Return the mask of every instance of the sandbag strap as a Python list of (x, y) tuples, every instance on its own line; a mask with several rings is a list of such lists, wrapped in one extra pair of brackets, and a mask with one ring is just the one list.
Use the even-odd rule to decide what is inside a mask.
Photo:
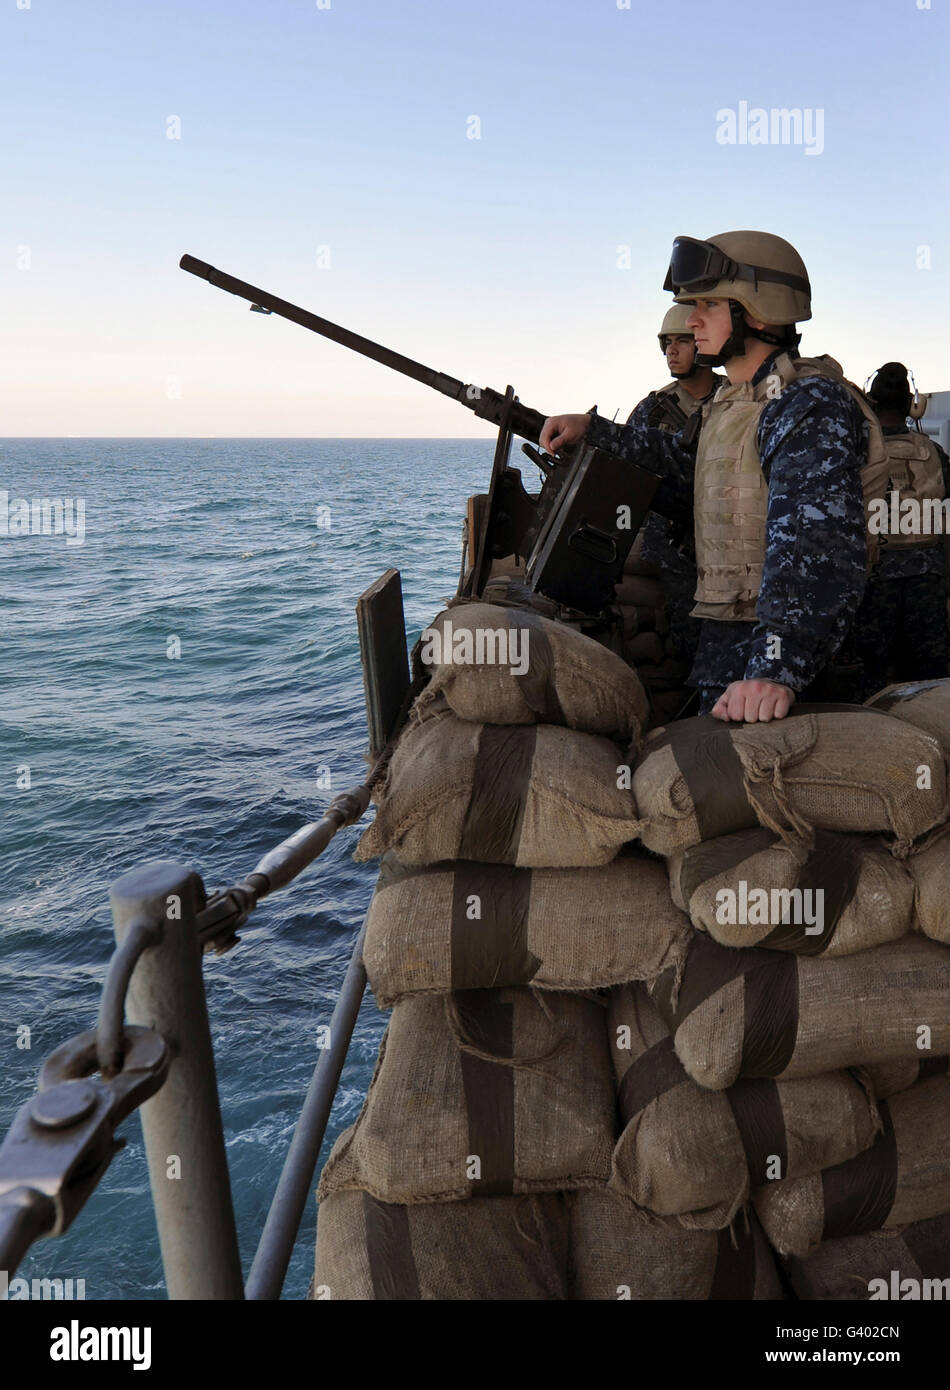
[(481, 725), (471, 790), (459, 844), (458, 857), (505, 864), (516, 864), (537, 740), (537, 725), (517, 726)]
[(366, 1237), (366, 1250), (374, 1299), (382, 1301), (415, 1301), (421, 1298), (418, 1275), (411, 1244), (408, 1210), (406, 1206), (384, 1203), (364, 1191), (362, 1195)]
[(878, 1230), (883, 1226), (893, 1206), (898, 1184), (898, 1155), (893, 1123), (887, 1101), (881, 1100), (878, 1105), (883, 1127), (882, 1132), (870, 1147), (852, 1159), (824, 1170), (821, 1174), (824, 1212), (824, 1221), (821, 1240), (826, 1240)]

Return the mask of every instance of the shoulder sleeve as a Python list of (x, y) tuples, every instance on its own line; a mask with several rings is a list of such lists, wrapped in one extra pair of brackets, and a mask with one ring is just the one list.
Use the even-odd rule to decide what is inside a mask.
[(769, 482), (765, 564), (746, 676), (779, 681), (798, 691), (806, 688), (832, 658), (859, 605), (865, 585), (866, 542), (861, 470), (866, 454), (867, 427), (861, 411), (845, 387), (832, 380), (817, 376), (798, 379), (764, 410), (759, 430), (760, 457)]

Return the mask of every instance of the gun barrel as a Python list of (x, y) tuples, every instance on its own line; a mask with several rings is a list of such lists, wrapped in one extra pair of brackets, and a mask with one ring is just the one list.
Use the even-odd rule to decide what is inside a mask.
[[(472, 386), (433, 369), (254, 286), (229, 275), (186, 253), (179, 262), (181, 268), (213, 285), (281, 316), (446, 395), (496, 425), (501, 424), (504, 406), (504, 395), (491, 389)], [(537, 443), (545, 417), (515, 401), (510, 411), (509, 423), (513, 432)]]

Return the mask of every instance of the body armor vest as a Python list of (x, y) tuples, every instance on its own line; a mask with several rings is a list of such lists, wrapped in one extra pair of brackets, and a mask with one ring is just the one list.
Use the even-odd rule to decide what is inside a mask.
[[(897, 518), (900, 517), (900, 504), (911, 499), (916, 514), (923, 522), (913, 534), (901, 534), (892, 524), (880, 538), (882, 551), (903, 550), (914, 547), (938, 546), (944, 534), (943, 510), (923, 505), (928, 501), (941, 502), (945, 496), (943, 472), (939, 455), (935, 446), (926, 434), (915, 430), (885, 437), (889, 473), (887, 487), (888, 494), (899, 493)], [(895, 508), (889, 495), (887, 513), (889, 518), (894, 514)], [(930, 529), (925, 534), (924, 525)]]
[[(675, 434), (684, 427), (691, 416), (700, 410), (705, 400), (709, 399), (718, 386), (725, 383), (726, 379), (714, 373), (714, 385), (709, 397), (697, 399), (689, 394), (682, 382), (675, 380), (653, 392), (654, 400), (647, 417), (647, 426)], [(633, 412), (626, 422), (629, 423)]]
[[(786, 351), (778, 356), (770, 372), (758, 383), (725, 384), (717, 391), (711, 403), (704, 406), (696, 463), (694, 509), (698, 578), (693, 616), (725, 621), (756, 621), (756, 604), (765, 564), (768, 488), (757, 450), (758, 425), (763, 410), (792, 380), (809, 375), (827, 376), (845, 386), (859, 405), (869, 425), (868, 453), (861, 474), (866, 508), (871, 499), (885, 495), (888, 473), (887, 455), (878, 418), (858, 388), (844, 378), (839, 364), (829, 357), (792, 359)], [(869, 536), (869, 563), (876, 559), (877, 549)]]

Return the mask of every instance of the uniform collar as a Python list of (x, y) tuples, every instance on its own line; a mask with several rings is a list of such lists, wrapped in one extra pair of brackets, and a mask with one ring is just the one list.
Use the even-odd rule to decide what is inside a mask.
[(777, 360), (781, 355), (785, 354), (793, 361), (799, 358), (800, 354), (795, 347), (781, 347), (775, 349), (756, 371), (749, 384), (755, 386), (769, 374), (773, 371)]

